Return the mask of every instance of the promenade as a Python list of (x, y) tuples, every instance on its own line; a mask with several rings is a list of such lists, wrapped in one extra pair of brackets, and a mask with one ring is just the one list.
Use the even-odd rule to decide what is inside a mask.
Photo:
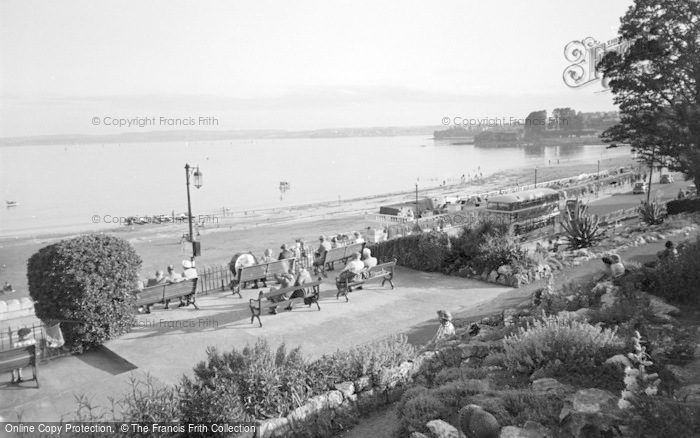
[(206, 348), (212, 346), (224, 351), (234, 348), (240, 349), (263, 335), (274, 349), (283, 342), (291, 349), (301, 344), (303, 353), (312, 358), (422, 326), (416, 339), (431, 338), (437, 327), (436, 310), (446, 309), (456, 313), (465, 313), (512, 290), (508, 287), (398, 267), (394, 276), (395, 289), (371, 285), (350, 294), (350, 302), (335, 298), (335, 288), (331, 274), (322, 286), (321, 310), (301, 306), (290, 312), (282, 311), (277, 315), (262, 314), (263, 327), (251, 322), (248, 299), (257, 296), (259, 290), (243, 289), (243, 299), (231, 295), (230, 291), (211, 293), (198, 298), (199, 311), (190, 307), (165, 310), (159, 304), (151, 314), (137, 315), (137, 325), (131, 333), (106, 343), (101, 351), (55, 359), (39, 366), (41, 388), (36, 389), (33, 381), (18, 386), (9, 384), (9, 375), (0, 385), (0, 417), (6, 420), (16, 420), (19, 413), (24, 421), (55, 421), (72, 418), (77, 406), (74, 395), (83, 394), (92, 399), (93, 406), (109, 407), (108, 396), (119, 398), (128, 391), (130, 377), (143, 379), (147, 373), (161, 383), (176, 384), (183, 374), (191, 375), (193, 367), (206, 357)]

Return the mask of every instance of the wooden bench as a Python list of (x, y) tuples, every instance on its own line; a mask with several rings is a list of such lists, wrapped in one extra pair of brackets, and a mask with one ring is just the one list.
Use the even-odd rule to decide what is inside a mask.
[(264, 287), (267, 287), (267, 281), (273, 278), (275, 274), (282, 274), (290, 272), (294, 272), (294, 268), (295, 258), (291, 258), (265, 263), (239, 268), (237, 278), (229, 284), (233, 294), (238, 294), (242, 299), (241, 289), (245, 283), (251, 282), (255, 282), (256, 286), (258, 281), (262, 282)]
[(36, 387), (39, 388), (37, 359), (36, 356), (36, 345), (31, 345), (11, 349), (3, 351), (0, 351), (0, 374), (9, 373), (14, 369), (23, 368), (31, 366), (33, 370), (33, 378), (28, 380), (36, 380)]
[[(293, 305), (302, 302), (306, 302), (309, 307), (315, 303), (319, 311), (321, 306), (317, 303), (320, 295), (320, 286), (323, 280), (320, 278), (314, 282), (305, 283), (298, 286), (292, 286), (263, 293), (261, 290), (257, 299), (249, 299), (249, 303), (252, 315), (251, 318), (251, 323), (257, 318), (261, 328), (260, 314), (265, 309), (272, 309), (281, 306), (286, 306), (286, 310), (292, 310)], [(271, 298), (286, 294), (294, 294), (295, 291), (303, 291), (304, 296), (293, 298), (276, 302), (266, 301)]]
[(352, 254), (357, 252), (362, 253), (365, 243), (361, 243), (351, 244), (345, 247), (333, 248), (325, 252), (323, 260), (316, 261), (314, 264), (323, 276), (327, 277), (325, 270), (334, 270), (334, 262), (344, 262), (353, 255)]
[(360, 280), (352, 281), (348, 279), (341, 280), (340, 278), (336, 278), (336, 285), (338, 288), (336, 299), (341, 295), (345, 296), (346, 302), (349, 301), (348, 293), (351, 292), (353, 287), (362, 287), (365, 283), (382, 280), (382, 288), (387, 280), (393, 290), (394, 288), (393, 280), (394, 270), (397, 261), (395, 258), (393, 261), (381, 264), (370, 268), (365, 271), (370, 277)]
[(197, 309), (196, 301), (197, 289), (197, 283), (198, 279), (193, 279), (175, 283), (170, 283), (149, 287), (137, 292), (136, 304), (137, 308), (146, 307), (146, 313), (150, 313), (150, 306), (161, 303), (165, 303), (165, 309), (169, 308), (170, 300), (186, 298), (186, 302), (181, 304), (181, 306), (187, 306), (191, 303)]

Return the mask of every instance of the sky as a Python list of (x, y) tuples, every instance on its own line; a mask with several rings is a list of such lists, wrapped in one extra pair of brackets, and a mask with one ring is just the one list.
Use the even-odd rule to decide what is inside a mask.
[[(632, 1), (596, 0), (585, 2), (495, 0), (491, 1), (282, 1), (55, 1), (3, 0), (0, 4), (0, 137), (64, 134), (107, 134), (178, 128), (228, 130), (267, 129), (300, 130), (386, 126), (441, 125), (441, 119), (496, 118), (525, 118), (530, 111), (568, 106), (581, 111), (615, 111), (611, 95), (597, 83), (572, 89), (561, 79), (565, 68), (571, 64), (564, 56), (564, 47), (571, 41), (592, 37), (601, 42), (616, 38), (620, 20)], [(152, 126), (118, 126), (119, 119), (154, 118)], [(191, 125), (172, 126), (176, 118)]]

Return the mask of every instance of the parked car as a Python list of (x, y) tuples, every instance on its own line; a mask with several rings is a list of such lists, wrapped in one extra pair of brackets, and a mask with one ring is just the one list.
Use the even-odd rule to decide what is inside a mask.
[(662, 184), (669, 184), (674, 182), (674, 180), (672, 176), (668, 174), (663, 174), (665, 175), (661, 175), (660, 180), (659, 182)]
[(690, 196), (696, 196), (697, 194), (697, 189), (695, 184), (689, 184), (686, 189), (686, 191), (689, 195)]
[(647, 184), (643, 182), (638, 182), (634, 185), (632, 193), (635, 194), (642, 194), (646, 193), (647, 189)]

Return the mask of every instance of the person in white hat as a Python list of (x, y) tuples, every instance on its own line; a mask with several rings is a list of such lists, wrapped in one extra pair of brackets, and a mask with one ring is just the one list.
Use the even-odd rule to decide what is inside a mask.
[(435, 336), (428, 345), (432, 345), (436, 346), (442, 341), (451, 336), (455, 334), (455, 328), (452, 322), (452, 316), (450, 312), (445, 310), (438, 310), (437, 313), (441, 323)]
[(197, 272), (194, 266), (194, 262), (192, 262), (188, 260), (183, 260), (182, 265), (184, 269), (183, 276), (186, 280), (190, 280), (193, 279), (198, 278)]

